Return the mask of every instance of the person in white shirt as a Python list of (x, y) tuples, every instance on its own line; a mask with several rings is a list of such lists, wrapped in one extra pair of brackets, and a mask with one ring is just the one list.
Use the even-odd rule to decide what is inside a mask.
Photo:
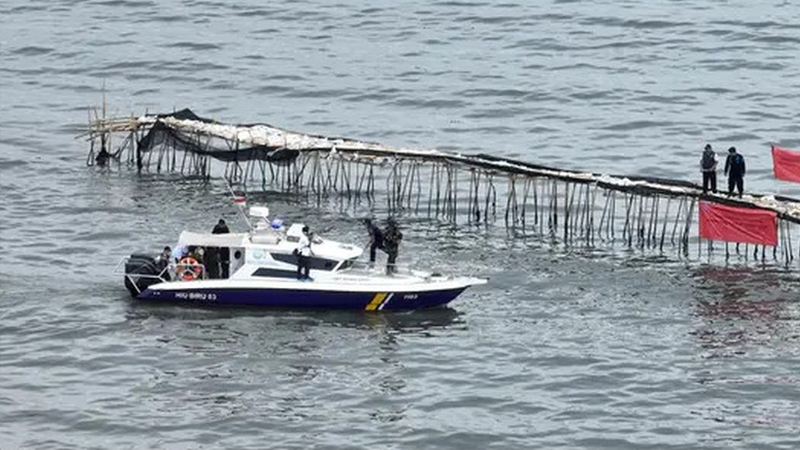
[(171, 255), (172, 258), (176, 263), (185, 256), (188, 252), (188, 251), (187, 247), (181, 244), (179, 244), (175, 247), (176, 248), (172, 250)]
[(313, 253), (311, 249), (311, 240), (309, 236), (309, 226), (304, 226), (298, 242), (298, 247), (296, 250), (298, 258), (297, 269), (297, 280), (311, 280), (310, 273), (310, 264)]

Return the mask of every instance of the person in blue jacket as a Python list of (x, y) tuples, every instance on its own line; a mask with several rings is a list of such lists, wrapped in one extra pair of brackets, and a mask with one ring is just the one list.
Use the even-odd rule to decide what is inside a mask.
[(730, 147), (725, 166), (725, 173), (728, 177), (728, 195), (732, 196), (735, 188), (738, 191), (740, 199), (743, 196), (743, 178), (746, 172), (745, 158), (737, 152), (735, 147)]

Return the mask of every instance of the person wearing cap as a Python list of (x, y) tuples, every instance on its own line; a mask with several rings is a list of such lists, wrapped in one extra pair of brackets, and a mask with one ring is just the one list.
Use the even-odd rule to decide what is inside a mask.
[(734, 189), (738, 190), (739, 196), (741, 198), (743, 194), (743, 178), (746, 171), (745, 160), (743, 156), (737, 152), (735, 147), (730, 147), (728, 151), (729, 153), (727, 157), (724, 171), (728, 178), (728, 196), (733, 195)]
[(310, 269), (311, 257), (313, 253), (311, 249), (311, 240), (309, 237), (309, 227), (304, 225), (300, 238), (299, 236), (298, 246), (296, 250), (298, 259), (297, 266), (297, 280), (311, 280), (310, 273)]
[(716, 153), (713, 150), (710, 144), (706, 144), (702, 155), (700, 164), (701, 166), (702, 178), (703, 194), (706, 194), (710, 188), (713, 193), (717, 193), (717, 186), (716, 173), (718, 161)]

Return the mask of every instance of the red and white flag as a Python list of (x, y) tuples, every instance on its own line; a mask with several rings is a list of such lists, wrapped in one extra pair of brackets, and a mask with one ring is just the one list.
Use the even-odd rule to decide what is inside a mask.
[(773, 144), (772, 148), (773, 166), (775, 178), (786, 181), (796, 182), (800, 183), (800, 152), (790, 150), (778, 147)]
[(246, 196), (245, 192), (239, 191), (233, 191), (233, 200), (232, 200), (235, 205), (242, 206), (242, 207), (246, 206)]
[(701, 238), (723, 241), (773, 246), (777, 246), (777, 216), (776, 212), (752, 208), (736, 207), (701, 201), (699, 205), (699, 233)]

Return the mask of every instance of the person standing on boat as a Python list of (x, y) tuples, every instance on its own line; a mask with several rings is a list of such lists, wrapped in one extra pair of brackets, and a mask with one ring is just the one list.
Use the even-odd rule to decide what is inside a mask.
[(311, 280), (310, 273), (311, 256), (313, 253), (311, 250), (311, 239), (309, 235), (309, 227), (304, 225), (300, 238), (299, 236), (298, 246), (296, 250), (298, 259), (297, 268), (297, 280)]
[(743, 194), (743, 180), (746, 170), (745, 161), (743, 156), (737, 152), (735, 147), (729, 147), (729, 154), (726, 160), (725, 168), (725, 172), (728, 176), (728, 196), (733, 195), (734, 189), (738, 190), (739, 196), (741, 198)]
[(167, 281), (171, 281), (171, 277), (168, 268), (172, 265), (171, 260), (172, 262), (172, 251), (169, 246), (165, 246), (162, 251), (160, 255), (156, 259), (156, 266), (159, 272), (159, 275)]
[(702, 181), (703, 189), (703, 194), (706, 194), (710, 188), (713, 193), (717, 193), (717, 186), (716, 173), (718, 161), (716, 153), (712, 149), (711, 144), (706, 144), (701, 160)]
[(186, 255), (188, 254), (188, 250), (186, 246), (182, 244), (179, 243), (171, 253), (171, 259), (172, 257), (174, 263), (176, 263)]
[(162, 251), (156, 259), (159, 265), (167, 266), (169, 263), (171, 259), (171, 255), (172, 251), (170, 247), (169, 246), (165, 246)]
[[(217, 259), (221, 270), (214, 272), (219, 272), (222, 279), (227, 279), (229, 276), (230, 252), (228, 247), (220, 247), (217, 251)], [(224, 219), (219, 219), (219, 221), (212, 231), (212, 234), (226, 234), (230, 232), (228, 227)]]
[(220, 279), (220, 263), (219, 256), (221, 249), (218, 247), (209, 246), (205, 248), (205, 260), (206, 264), (207, 276), (210, 279)]
[(374, 264), (376, 259), (376, 249), (380, 249), (386, 251), (384, 244), (384, 237), (383, 232), (368, 218), (363, 220), (367, 230), (370, 237), (370, 264)]
[(394, 220), (390, 218), (387, 222), (388, 222), (386, 231), (384, 235), (384, 248), (388, 255), (387, 266), (387, 274), (392, 274), (396, 272), (396, 261), (399, 251), (399, 246), (403, 236)]

